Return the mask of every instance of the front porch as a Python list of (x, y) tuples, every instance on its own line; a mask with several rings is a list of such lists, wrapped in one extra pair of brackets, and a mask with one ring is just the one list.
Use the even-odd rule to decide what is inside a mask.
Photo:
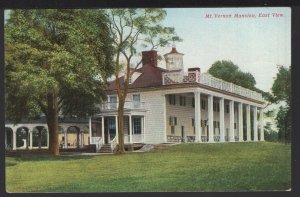
[[(119, 118), (115, 115), (107, 114), (107, 116), (96, 116), (90, 119), (90, 144), (96, 144), (96, 150), (99, 151), (101, 147), (110, 145), (111, 151), (115, 150), (118, 140), (118, 132), (117, 134), (118, 126), (117, 122)], [(125, 114), (123, 118), (124, 118), (124, 145), (142, 144), (144, 143), (145, 123), (145, 116), (139, 115)]]

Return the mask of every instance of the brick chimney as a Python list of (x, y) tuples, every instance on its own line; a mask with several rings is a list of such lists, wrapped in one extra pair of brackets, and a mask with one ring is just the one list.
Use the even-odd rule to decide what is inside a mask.
[(200, 73), (200, 68), (198, 67), (194, 67), (192, 68), (188, 68), (188, 71), (199, 71)]
[(142, 62), (143, 66), (147, 65), (148, 64), (150, 66), (157, 67), (157, 51), (153, 50), (149, 51), (143, 51), (142, 54)]

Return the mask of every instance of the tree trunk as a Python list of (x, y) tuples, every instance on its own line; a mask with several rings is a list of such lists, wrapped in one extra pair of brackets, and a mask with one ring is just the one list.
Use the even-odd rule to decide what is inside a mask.
[(125, 103), (123, 99), (119, 99), (118, 114), (118, 132), (117, 130), (118, 134), (118, 145), (117, 154), (123, 154), (125, 152), (124, 143), (124, 117), (123, 119), (124, 113), (124, 103)]
[(57, 156), (59, 155), (58, 136), (57, 129), (58, 131), (58, 124), (57, 101), (57, 94), (55, 93), (50, 93), (52, 94), (48, 94), (47, 98), (48, 100), (48, 111), (47, 122), (49, 130), (49, 149), (52, 154), (52, 155)]

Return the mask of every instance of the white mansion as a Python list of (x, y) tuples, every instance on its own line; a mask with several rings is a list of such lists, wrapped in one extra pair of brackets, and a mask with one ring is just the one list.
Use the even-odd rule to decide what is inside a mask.
[[(125, 104), (124, 117), (124, 134), (125, 144), (133, 144), (138, 143), (149, 144), (194, 142), (199, 143), (264, 141), (263, 124), (263, 112), (264, 102), (261, 94), (211, 76), (207, 73), (201, 73), (199, 67), (189, 68), (187, 73), (184, 72), (183, 65), (183, 54), (177, 52), (174, 46), (170, 52), (164, 55), (166, 62), (166, 70), (157, 66), (157, 52), (153, 50), (142, 52), (142, 67), (137, 69), (130, 80), (129, 89)], [(112, 81), (107, 88), (107, 102), (98, 105), (98, 112), (88, 121), (80, 126), (72, 125), (78, 129), (77, 137), (72, 137), (67, 133), (72, 124), (61, 126), (61, 133), (59, 138), (64, 148), (77, 144), (77, 146), (83, 146), (89, 144), (95, 144), (98, 150), (105, 146), (110, 146), (113, 150), (117, 141), (117, 111), (118, 101), (115, 81)], [(16, 145), (16, 133), (18, 126), (6, 125), (7, 128), (11, 128), (13, 134), (9, 140), (6, 136), (6, 142), (11, 141), (13, 149), (19, 149)], [(30, 125), (29, 134), (29, 148), (32, 148), (32, 131), (36, 130), (36, 125)], [(22, 124), (22, 128), (27, 126)]]
[[(189, 68), (186, 74), (183, 69), (183, 54), (177, 52), (174, 46), (170, 52), (164, 55), (166, 62), (166, 70), (157, 66), (157, 52), (153, 50), (142, 52), (142, 67), (137, 69), (130, 80), (129, 89), (125, 104), (124, 121), (125, 144), (140, 143), (151, 144), (185, 142), (195, 142), (199, 143), (259, 141), (264, 141), (263, 124), (263, 112), (264, 102), (261, 94), (211, 76), (207, 73), (201, 73), (199, 67)], [(117, 98), (115, 81), (112, 81), (107, 89), (108, 101), (99, 106), (99, 113), (95, 115), (90, 123), (90, 127), (91, 143), (97, 143), (99, 148), (104, 144), (110, 144), (113, 149), (117, 139), (116, 130), (118, 98)], [(99, 122), (98, 128), (93, 122)]]

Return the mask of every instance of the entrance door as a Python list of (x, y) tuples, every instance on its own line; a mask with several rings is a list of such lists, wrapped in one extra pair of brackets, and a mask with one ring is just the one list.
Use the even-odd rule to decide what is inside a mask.
[(108, 140), (109, 142), (108, 138), (109, 134), (108, 127), (108, 118), (104, 118), (104, 143), (107, 144), (109, 143)]
[(106, 117), (108, 118), (103, 118), (105, 119), (104, 122), (105, 123), (104, 134), (105, 144), (110, 143), (111, 139), (112, 141), (113, 139), (116, 135), (116, 122), (115, 117)]

